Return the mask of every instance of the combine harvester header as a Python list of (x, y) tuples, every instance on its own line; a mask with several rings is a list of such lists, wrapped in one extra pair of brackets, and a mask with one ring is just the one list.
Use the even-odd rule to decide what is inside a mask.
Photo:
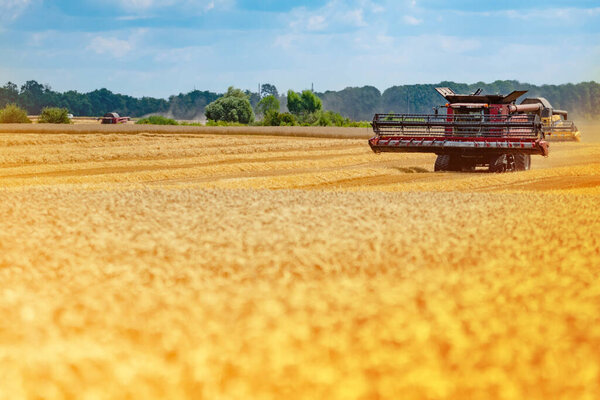
[(376, 135), (368, 141), (373, 152), (417, 152), (434, 153), (438, 155), (434, 170), (439, 171), (472, 171), (478, 166), (487, 166), (491, 172), (499, 172), (530, 169), (530, 155), (548, 156), (548, 144), (545, 139), (540, 113), (543, 108), (540, 104), (525, 104), (515, 105), (516, 100), (527, 91), (514, 91), (507, 95), (482, 95), (481, 90), (469, 95), (457, 94), (448, 88), (435, 88), (449, 102), (442, 107), (446, 109), (445, 115), (439, 113), (439, 107), (434, 108), (434, 114), (375, 114), (372, 124)]

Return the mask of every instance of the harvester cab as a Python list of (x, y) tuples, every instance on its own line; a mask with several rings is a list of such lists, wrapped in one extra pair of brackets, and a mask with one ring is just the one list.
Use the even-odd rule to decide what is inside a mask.
[[(514, 91), (507, 95), (485, 95), (479, 90), (472, 94), (458, 94), (445, 86), (435, 90), (447, 100), (446, 104), (434, 110), (434, 114), (375, 114), (372, 124), (375, 136), (368, 141), (373, 152), (420, 152), (437, 154), (434, 171), (471, 171), (480, 166), (488, 167), (490, 172), (499, 172), (529, 169), (531, 154), (548, 155), (548, 145), (544, 138), (540, 116), (530, 111), (535, 107), (531, 105), (515, 105), (515, 101), (527, 91)], [(439, 112), (439, 108), (445, 108), (445, 113)]]

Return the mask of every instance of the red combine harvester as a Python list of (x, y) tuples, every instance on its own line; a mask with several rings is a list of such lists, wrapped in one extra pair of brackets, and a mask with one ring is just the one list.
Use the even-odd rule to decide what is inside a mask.
[(515, 101), (527, 91), (514, 91), (508, 95), (481, 95), (481, 89), (470, 95), (457, 94), (448, 88), (435, 88), (447, 100), (445, 116), (438, 113), (439, 107), (434, 108), (434, 115), (416, 114), (375, 114), (372, 124), (375, 136), (369, 140), (369, 144), (374, 153), (387, 152), (420, 152), (437, 154), (434, 171), (472, 171), (479, 166), (489, 167), (490, 172), (529, 170), (531, 154), (548, 155), (548, 144), (545, 140), (540, 118), (535, 112), (540, 107), (536, 104), (527, 104), (515, 105)]
[(129, 121), (131, 117), (120, 117), (118, 113), (112, 112), (110, 112), (105, 114), (102, 118), (98, 118), (101, 120), (101, 124), (116, 124), (125, 123)]

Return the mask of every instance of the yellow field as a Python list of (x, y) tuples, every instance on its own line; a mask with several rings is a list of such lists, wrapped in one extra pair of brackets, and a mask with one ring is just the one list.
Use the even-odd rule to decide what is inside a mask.
[[(35, 126), (32, 133), (0, 133), (0, 398), (103, 398), (308, 399), (597, 399), (600, 384), (600, 124), (581, 124), (582, 143), (552, 143), (550, 158), (533, 157), (532, 171), (503, 174), (432, 173), (434, 155), (372, 154), (365, 140), (346, 138), (341, 130), (308, 131), (313, 137), (260, 136), (261, 130), (218, 132), (200, 129), (155, 130), (128, 126), (91, 134), (82, 129)], [(349, 138), (364, 135), (365, 129), (350, 131)], [(301, 130), (280, 133), (300, 136)]]

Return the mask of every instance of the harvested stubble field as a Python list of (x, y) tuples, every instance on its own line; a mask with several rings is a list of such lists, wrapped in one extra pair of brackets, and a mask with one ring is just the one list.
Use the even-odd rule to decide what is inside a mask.
[[(216, 135), (209, 131), (142, 131), (89, 133), (81, 132), (0, 133), (0, 398), (166, 398), (247, 399), (314, 398), (595, 399), (600, 391), (600, 124), (582, 125), (583, 143), (552, 143), (551, 158), (534, 158), (531, 171), (498, 175), (431, 172), (433, 155), (373, 155), (363, 139), (260, 136), (256, 134)], [(340, 132), (322, 131), (319, 136), (344, 137)]]

